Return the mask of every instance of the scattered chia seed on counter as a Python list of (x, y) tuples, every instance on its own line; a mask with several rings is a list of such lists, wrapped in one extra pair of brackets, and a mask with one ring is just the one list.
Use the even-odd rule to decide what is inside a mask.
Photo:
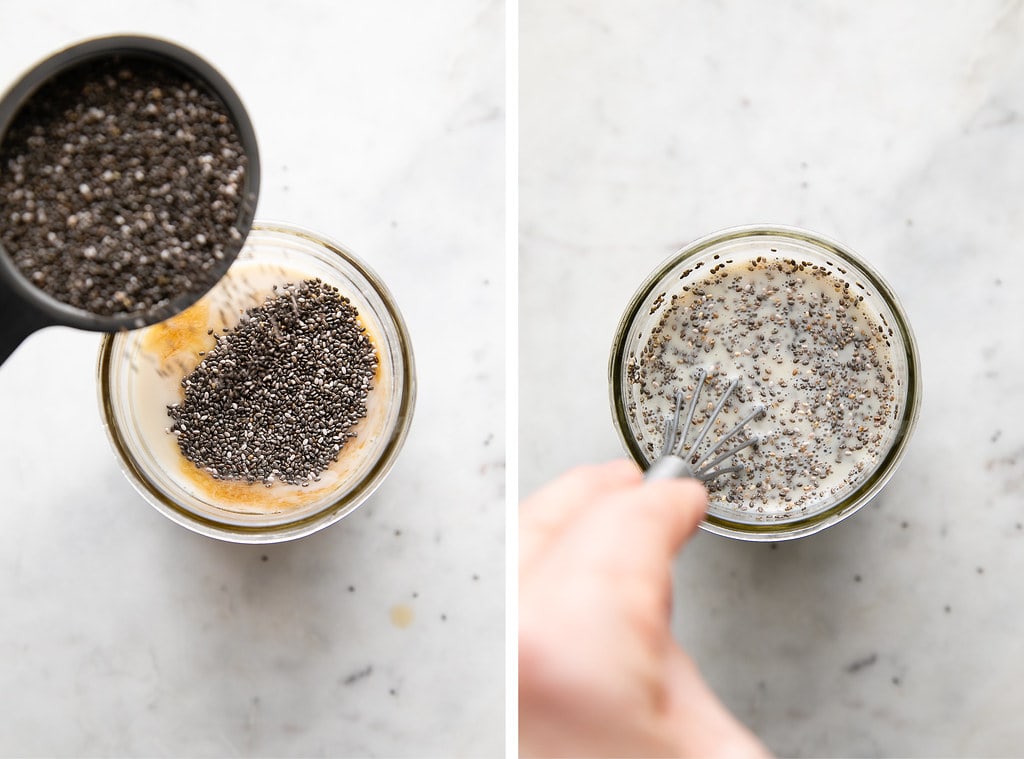
[(154, 312), (184, 293), (202, 293), (215, 282), (228, 249), (239, 244), (242, 235), (237, 227), (247, 160), (234, 125), (223, 104), (200, 84), (173, 68), (144, 58), (125, 57), (118, 61), (88, 62), (60, 75), (41, 87), (16, 115), (0, 145), (0, 242), (25, 276), (42, 291), (67, 304), (102, 316)]
[(347, 441), (356, 436), (352, 429), (366, 414), (366, 400), (376, 374), (379, 359), (353, 305), (335, 288), (315, 279), (277, 289), (262, 305), (244, 311), (237, 326), (215, 336), (217, 344), (181, 382), (185, 400), (167, 408), (181, 453), (198, 467), (209, 472), (214, 478), (271, 484), (276, 480), (295, 485), (309, 485), (334, 461)]
[[(627, 412), (639, 421), (648, 441), (662, 440), (666, 416), (679, 388), (692, 397), (696, 367), (708, 370), (708, 407), (700, 408), (693, 424), (700, 424), (729, 379), (739, 377), (739, 386), (727, 403), (709, 440), (729, 429), (743, 411), (761, 403), (769, 410), (765, 418), (749, 426), (762, 438), (756, 446), (736, 455), (735, 463), (745, 465), (747, 471), (708, 483), (712, 501), (733, 509), (781, 519), (836, 501), (858, 485), (890, 443), (899, 413), (889, 328), (883, 319), (865, 307), (859, 284), (850, 282), (828, 267), (791, 259), (758, 256), (748, 261), (713, 261), (704, 271), (686, 270), (672, 300), (656, 302), (651, 314), (662, 307), (661, 317), (638, 354), (627, 359), (627, 380), (639, 389)], [(655, 442), (645, 443), (651, 461), (658, 456)]]

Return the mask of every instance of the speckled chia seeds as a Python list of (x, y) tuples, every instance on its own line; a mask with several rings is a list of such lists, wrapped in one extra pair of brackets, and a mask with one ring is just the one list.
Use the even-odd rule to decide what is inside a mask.
[(138, 57), (117, 61), (89, 62), (60, 75), (40, 88), (17, 114), (0, 146), (0, 242), (24, 275), (41, 290), (64, 303), (100, 315), (154, 313), (184, 293), (202, 293), (215, 282), (227, 250), (240, 244), (238, 222), (247, 159), (233, 123), (221, 102), (200, 85), (173, 69)]
[(335, 288), (318, 280), (310, 280), (278, 289), (261, 305), (245, 311), (236, 327), (216, 336), (216, 345), (181, 382), (185, 400), (167, 408), (180, 451), (189, 460), (215, 478), (270, 485), (277, 481), (304, 486), (315, 480), (338, 456), (346, 442), (356, 436), (352, 428), (366, 415), (366, 403), (377, 369), (378, 357), (353, 305)]
[(758, 256), (746, 262), (713, 261), (702, 271), (685, 271), (678, 292), (655, 304), (652, 314), (660, 307), (660, 318), (638, 354), (627, 359), (627, 378), (636, 391), (627, 411), (640, 422), (652, 461), (664, 435), (665, 419), (678, 388), (693, 396), (695, 368), (704, 367), (710, 376), (695, 423), (702, 423), (730, 378), (741, 381), (708, 439), (711, 443), (731, 427), (742, 413), (760, 404), (769, 410), (764, 418), (747, 426), (761, 438), (759, 444), (736, 455), (733, 462), (747, 467), (744, 473), (724, 475), (708, 485), (713, 504), (767, 518), (784, 519), (834, 501), (862, 481), (890, 443), (899, 410), (890, 339), (893, 333), (884, 320), (864, 306), (864, 294), (832, 268), (804, 261)]

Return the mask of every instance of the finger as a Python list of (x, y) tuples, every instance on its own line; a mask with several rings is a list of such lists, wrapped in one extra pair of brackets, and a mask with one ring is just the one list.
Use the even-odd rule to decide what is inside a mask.
[(654, 559), (658, 566), (664, 566), (695, 531), (704, 515), (707, 504), (707, 491), (699, 481), (692, 479), (673, 479), (642, 484), (617, 490), (606, 495), (577, 521), (579, 529), (587, 534), (581, 540), (589, 541), (603, 551), (617, 545), (631, 546), (629, 553), (641, 553)]
[(570, 470), (523, 501), (519, 508), (520, 572), (530, 563), (539, 550), (565, 526), (570, 523), (581, 513), (592, 507), (604, 495), (641, 482), (641, 475), (639, 467), (625, 459), (608, 462), (601, 465), (583, 466)]
[(673, 556), (694, 533), (706, 513), (708, 496), (705, 486), (696, 479), (686, 478), (657, 481), (645, 483), (640, 489), (639, 497), (635, 504), (624, 504), (617, 499), (612, 499), (608, 507), (616, 509), (618, 518), (628, 518), (630, 534), (634, 534), (635, 539), (659, 546), (665, 555)]
[(535, 566), (542, 583), (555, 582), (561, 587), (573, 589), (561, 604), (585, 606), (589, 603), (598, 603), (598, 596), (613, 597), (621, 611), (637, 624), (662, 625), (667, 622), (668, 596), (671, 585), (669, 569), (675, 553), (697, 527), (706, 506), (706, 491), (698, 481), (675, 480), (629, 486), (605, 495), (549, 541), (543, 554), (536, 559)]
[(520, 508), (521, 518), (528, 519), (550, 512), (554, 504), (566, 504), (577, 501), (581, 497), (590, 497), (629, 485), (635, 485), (642, 480), (641, 471), (636, 464), (626, 459), (619, 459), (600, 464), (579, 466), (569, 470), (534, 493), (523, 501)]

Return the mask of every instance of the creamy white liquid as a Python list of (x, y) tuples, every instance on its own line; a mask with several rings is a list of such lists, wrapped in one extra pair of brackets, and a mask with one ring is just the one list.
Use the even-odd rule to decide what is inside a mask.
[(862, 482), (892, 443), (898, 414), (897, 391), (889, 327), (862, 297), (855, 282), (852, 287), (836, 271), (763, 259), (710, 266), (681, 279), (678, 290), (662, 307), (659, 320), (638, 355), (630, 358), (627, 370), (635, 391), (629, 408), (651, 461), (660, 453), (667, 415), (674, 411), (676, 390), (685, 391), (684, 415), (695, 388), (694, 371), (701, 366), (710, 376), (699, 397), (698, 425), (713, 408), (730, 380), (739, 379), (739, 384), (707, 438), (713, 444), (747, 412), (764, 405), (768, 413), (744, 428), (761, 439), (756, 448), (747, 448), (722, 465), (743, 464), (745, 472), (725, 475), (708, 484), (713, 509), (768, 519), (784, 519), (818, 511), (843, 498)]

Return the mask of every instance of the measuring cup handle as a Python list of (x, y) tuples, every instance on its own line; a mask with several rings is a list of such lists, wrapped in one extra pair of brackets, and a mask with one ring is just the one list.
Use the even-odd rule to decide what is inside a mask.
[(4, 363), (25, 338), (35, 331), (52, 323), (46, 316), (30, 305), (19, 298), (12, 292), (0, 284), (0, 366)]

